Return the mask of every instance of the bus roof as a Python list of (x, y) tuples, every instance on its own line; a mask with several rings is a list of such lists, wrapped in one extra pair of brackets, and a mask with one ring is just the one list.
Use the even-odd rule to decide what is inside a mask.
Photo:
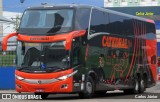
[(45, 5), (34, 7), (29, 7), (27, 10), (43, 9), (41, 10), (45, 9), (58, 9), (67, 8), (65, 9), (69, 8), (67, 9), (72, 8), (76, 8), (77, 9), (82, 8), (86, 8), (90, 9), (93, 8), (106, 12), (118, 15), (125, 16), (131, 18), (136, 19), (147, 22), (154, 23), (154, 20), (152, 20), (145, 18), (139, 17), (132, 15), (116, 11), (100, 7), (92, 6), (92, 5), (78, 4), (65, 4), (61, 5)]
[(34, 7), (30, 7), (27, 9), (52, 9), (65, 8), (90, 8), (94, 7), (89, 5), (75, 4), (64, 4), (62, 5), (45, 5)]

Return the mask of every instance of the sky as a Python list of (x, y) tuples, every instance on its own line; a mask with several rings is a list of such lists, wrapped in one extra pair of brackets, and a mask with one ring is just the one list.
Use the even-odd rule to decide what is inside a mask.
[(25, 0), (24, 3), (20, 3), (20, 0), (3, 0), (3, 11), (19, 12), (23, 12), (26, 8), (32, 6), (37, 6), (42, 4), (40, 3), (48, 3), (49, 5), (60, 4), (73, 4), (71, 3), (80, 4), (87, 4), (96, 6), (103, 7), (104, 0)]

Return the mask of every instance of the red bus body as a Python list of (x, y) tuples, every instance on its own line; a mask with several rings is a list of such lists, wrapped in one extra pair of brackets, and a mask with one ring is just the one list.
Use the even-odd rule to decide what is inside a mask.
[[(24, 14), (22, 18), (22, 22), (19, 31), (15, 33), (11, 33), (3, 39), (2, 45), (4, 51), (7, 50), (7, 40), (13, 36), (17, 36), (18, 45), (17, 50), (17, 68), (15, 72), (16, 80), (16, 88), (17, 92), (30, 92), (37, 93), (42, 95), (52, 93), (79, 93), (80, 96), (85, 97), (91, 97), (94, 93), (99, 92), (103, 93), (109, 90), (124, 90), (124, 92), (143, 93), (145, 89), (150, 87), (156, 85), (157, 77), (156, 69), (157, 65), (157, 43), (155, 31), (155, 26), (154, 21), (133, 16), (105, 9), (88, 6), (72, 5), (67, 5), (65, 6), (48, 6), (33, 8), (29, 8)], [(41, 19), (39, 26), (42, 26), (45, 21), (41, 22), (43, 17), (47, 17), (46, 21), (49, 25), (51, 21), (47, 21), (47, 19), (49, 20), (51, 16), (56, 18), (55, 19), (54, 23), (58, 22), (57, 25), (52, 28), (48, 29), (47, 27), (41, 28), (27, 27), (27, 21), (25, 17), (28, 17), (28, 23), (32, 16), (36, 18), (38, 14), (39, 16), (41, 11), (47, 15), (45, 16), (41, 15), (42, 17), (37, 19)], [(74, 27), (69, 28), (61, 26), (61, 25), (67, 17), (66, 18), (64, 11), (63, 13), (59, 12), (64, 9), (67, 10), (68, 13), (70, 13), (69, 18), (73, 14), (72, 20), (74, 21), (70, 24)], [(64, 53), (67, 53), (67, 58), (69, 58), (69, 67), (60, 68), (63, 61), (68, 61), (67, 59), (63, 59), (60, 57), (66, 57)], [(36, 66), (32, 66), (33, 64), (33, 60), (38, 60), (35, 58), (40, 58), (40, 65)], [(47, 68), (47, 64), (52, 66)], [(56, 68), (51, 68), (56, 64)], [(34, 23), (35, 19), (29, 24)], [(57, 62), (59, 58), (61, 61)], [(53, 13), (52, 10), (56, 10)], [(54, 13), (54, 16), (50, 14)], [(66, 28), (68, 30), (65, 32)], [(60, 33), (57, 31), (61, 31)]]

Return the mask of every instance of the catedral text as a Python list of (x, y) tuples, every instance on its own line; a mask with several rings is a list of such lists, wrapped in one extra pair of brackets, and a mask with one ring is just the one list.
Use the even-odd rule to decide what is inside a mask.
[(107, 36), (103, 36), (102, 39), (102, 45), (103, 47), (107, 47), (120, 48), (128, 48), (129, 46), (128, 42), (129, 42), (127, 39), (123, 38), (111, 37)]

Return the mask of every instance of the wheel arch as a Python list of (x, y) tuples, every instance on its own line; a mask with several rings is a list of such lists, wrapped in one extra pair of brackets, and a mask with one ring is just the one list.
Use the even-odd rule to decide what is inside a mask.
[(89, 76), (93, 79), (94, 83), (95, 81), (96, 83), (98, 78), (96, 73), (92, 70), (88, 72), (88, 76)]

